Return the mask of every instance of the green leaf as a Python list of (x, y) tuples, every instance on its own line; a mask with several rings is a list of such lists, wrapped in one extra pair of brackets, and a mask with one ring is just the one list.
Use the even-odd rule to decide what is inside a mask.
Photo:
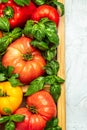
[(8, 122), (7, 122), (5, 126), (5, 130), (15, 130), (15, 123), (11, 121), (10, 121)]
[(11, 115), (11, 120), (15, 122), (22, 122), (25, 118), (25, 116), (23, 115), (17, 114), (13, 114), (15, 115)]
[(4, 107), (3, 110), (4, 112), (10, 115), (12, 113), (10, 108), (6, 107)]
[(59, 68), (59, 63), (57, 61), (53, 60), (49, 62), (47, 62), (47, 63), (45, 67), (44, 67), (47, 74), (50, 75), (57, 75)]
[(37, 39), (39, 41), (41, 41), (44, 37), (45, 39), (45, 25), (42, 23), (38, 22), (38, 23), (34, 25), (32, 29), (32, 33), (33, 37)]
[(12, 36), (12, 41), (16, 40), (17, 39), (22, 36), (22, 29), (18, 27), (17, 27), (13, 29), (11, 33), (9, 33), (9, 34), (10, 39)]
[(58, 83), (59, 84), (64, 83), (64, 80), (58, 76), (54, 75), (50, 75), (52, 76), (46, 76), (45, 79), (45, 84), (54, 85), (52, 84)]
[(53, 43), (57, 45), (59, 44), (59, 39), (58, 34), (54, 32), (49, 28), (47, 28), (46, 31), (46, 35), (50, 42)]
[(11, 44), (11, 43), (22, 35), (22, 32), (20, 28), (16, 28), (12, 30), (13, 31), (6, 34), (8, 35), (6, 35), (1, 38), (0, 39), (0, 51), (1, 53), (5, 52), (9, 44)]
[(4, 116), (0, 117), (0, 124), (7, 122), (10, 118), (10, 116)]
[(33, 24), (34, 26), (34, 21), (32, 20), (28, 20), (26, 23), (23, 31), (24, 35), (32, 38), (33, 36), (31, 32), (32, 32)]
[(44, 130), (62, 130), (61, 127), (58, 126), (58, 121), (59, 123), (58, 118), (52, 118), (51, 120), (46, 123), (46, 126)]
[(9, 32), (10, 28), (10, 24), (7, 18), (5, 17), (0, 17), (0, 30), (7, 31)]
[(51, 31), (57, 33), (57, 31), (56, 24), (52, 21), (47, 18), (43, 18), (39, 21), (44, 24), (47, 30), (49, 28)]
[(46, 123), (46, 126), (47, 128), (52, 127), (58, 126), (58, 118), (52, 118), (51, 120)]
[(7, 0), (0, 0), (0, 3), (7, 3), (9, 1)]
[(32, 94), (41, 90), (44, 88), (44, 77), (40, 77), (36, 79), (31, 82), (26, 93), (25, 92), (25, 96), (27, 96), (32, 95)]
[(52, 49), (54, 50), (50, 49), (46, 51), (43, 53), (44, 58), (48, 61), (49, 61), (53, 60), (56, 56), (57, 52), (56, 49)]
[(24, 6), (27, 5), (28, 6), (30, 2), (30, 0), (14, 0), (15, 3), (20, 6)]
[(6, 73), (6, 69), (2, 64), (2, 62), (0, 62), (0, 73), (4, 73), (5, 74)]
[(45, 41), (40, 41), (35, 40), (31, 41), (31, 45), (32, 45), (36, 48), (40, 49), (40, 50), (44, 51), (48, 49), (48, 47), (47, 43), (43, 42)]
[(0, 82), (3, 81), (7, 80), (6, 79), (6, 77), (4, 73), (0, 73)]
[(19, 81), (21, 80), (17, 79), (19, 76), (19, 74), (14, 74), (9, 78), (8, 79), (8, 80), (11, 84), (13, 87), (20, 86), (24, 85)]
[(64, 8), (64, 4), (60, 2), (54, 0), (54, 3), (57, 7), (58, 11), (61, 17), (62, 16), (63, 16), (65, 12)]
[(6, 72), (8, 77), (11, 77), (13, 72), (14, 68), (13, 66), (8, 66), (7, 68), (7, 72)]
[(52, 96), (55, 102), (56, 103), (57, 103), (59, 96), (60, 98), (61, 92), (61, 88), (60, 84), (54, 84), (50, 86), (50, 93)]
[(47, 0), (33, 0), (33, 2), (37, 5), (41, 5), (45, 4), (45, 1)]

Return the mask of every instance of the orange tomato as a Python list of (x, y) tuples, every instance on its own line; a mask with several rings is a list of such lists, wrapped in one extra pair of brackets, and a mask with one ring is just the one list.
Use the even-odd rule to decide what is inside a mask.
[(17, 86), (18, 87), (12, 87), (10, 83), (11, 82), (1, 82), (0, 85), (0, 113), (3, 115), (8, 115), (9, 113), (7, 112), (11, 112), (11, 114), (19, 107), (22, 102), (23, 97), (23, 93), (21, 87)]

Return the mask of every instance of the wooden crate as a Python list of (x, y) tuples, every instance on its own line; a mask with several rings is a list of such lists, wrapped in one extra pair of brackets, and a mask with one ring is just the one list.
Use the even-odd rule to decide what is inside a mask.
[[(65, 79), (65, 39), (64, 41), (65, 37), (64, 27), (65, 29), (64, 25), (65, 21), (64, 23), (64, 17), (65, 16), (61, 17), (60, 24), (58, 29), (58, 33), (60, 42), (60, 45), (58, 46), (58, 50), (57, 54), (58, 52), (58, 57), (57, 58), (60, 64), (60, 68), (58, 74), (59, 76)], [(62, 89), (61, 95), (58, 101), (58, 106), (57, 104), (58, 112), (59, 124), (62, 128), (62, 130), (66, 130), (66, 100), (65, 91), (66, 93), (65, 88), (65, 83), (61, 85)], [(64, 3), (64, 0), (58, 0), (59, 2)]]
[[(65, 37), (64, 33), (65, 35), (64, 31), (64, 27), (65, 29), (64, 24), (64, 17), (65, 16), (61, 17), (59, 26), (58, 31), (59, 39), (60, 43), (57, 50), (57, 55), (58, 53), (57, 59), (60, 65), (60, 70), (59, 68), (58, 76), (63, 77), (61, 78), (65, 79), (65, 43), (64, 38), (65, 40), (64, 35)], [(57, 113), (59, 121), (59, 126), (63, 127), (62, 128), (62, 130), (66, 130), (66, 100), (65, 96), (66, 98), (65, 93), (65, 83), (61, 85), (62, 89), (61, 95), (58, 101), (57, 105), (57, 109), (58, 113)], [(26, 92), (28, 86), (27, 85), (23, 87), (23, 91)], [(48, 92), (49, 90), (49, 86), (46, 86), (45, 88)], [(58, 0), (59, 2), (64, 3), (64, 0)], [(0, 130), (3, 130), (2, 126), (0, 126)]]

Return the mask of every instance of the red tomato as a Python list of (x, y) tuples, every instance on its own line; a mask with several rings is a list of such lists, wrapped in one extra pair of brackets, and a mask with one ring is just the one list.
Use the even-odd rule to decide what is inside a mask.
[(27, 97), (26, 101), (28, 106), (28, 108), (20, 108), (14, 113), (18, 114), (22, 114), (26, 116), (25, 117), (24, 121), (20, 123), (20, 122), (16, 124), (16, 130), (44, 130), (45, 126), (46, 126), (46, 122), (50, 120), (51, 118), (56, 116), (56, 106), (52, 97), (49, 93), (43, 90), (41, 91), (40, 91), (32, 95)]
[(49, 5), (42, 5), (37, 8), (36, 9), (32, 15), (32, 17), (31, 18), (36, 21), (38, 21), (42, 18), (46, 17), (51, 20), (55, 22), (58, 27), (60, 17), (59, 14), (55, 8)]
[(20, 75), (19, 78), (21, 82), (27, 84), (31, 81), (39, 76), (43, 75), (44, 71), (43, 67), (44, 67), (46, 63), (43, 57), (42, 57), (40, 52), (35, 48), (30, 45), (30, 43), (31, 39), (23, 36), (23, 37), (20, 38), (15, 41), (7, 48), (7, 52), (5, 54), (2, 59), (2, 63), (5, 67), (9, 66), (13, 66), (14, 68), (14, 73), (18, 73)]

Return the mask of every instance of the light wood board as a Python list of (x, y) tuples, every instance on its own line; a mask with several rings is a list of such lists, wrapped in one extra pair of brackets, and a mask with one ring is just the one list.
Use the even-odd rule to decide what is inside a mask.
[[(64, 20), (64, 16), (62, 17), (61, 17), (59, 26), (58, 30), (59, 40), (60, 42), (58, 48), (58, 57), (57, 58), (59, 62), (60, 66), (59, 73), (58, 71), (58, 76), (63, 77), (61, 78), (65, 79), (65, 33), (64, 28), (65, 30), (64, 24), (65, 26), (64, 22), (65, 24)], [(61, 95), (58, 101), (58, 106), (57, 104), (58, 112), (59, 124), (62, 128), (62, 130), (66, 130), (66, 99), (65, 92), (66, 94), (65, 87), (65, 83), (61, 85), (62, 89)], [(58, 2), (64, 3), (64, 0), (58, 0)]]

